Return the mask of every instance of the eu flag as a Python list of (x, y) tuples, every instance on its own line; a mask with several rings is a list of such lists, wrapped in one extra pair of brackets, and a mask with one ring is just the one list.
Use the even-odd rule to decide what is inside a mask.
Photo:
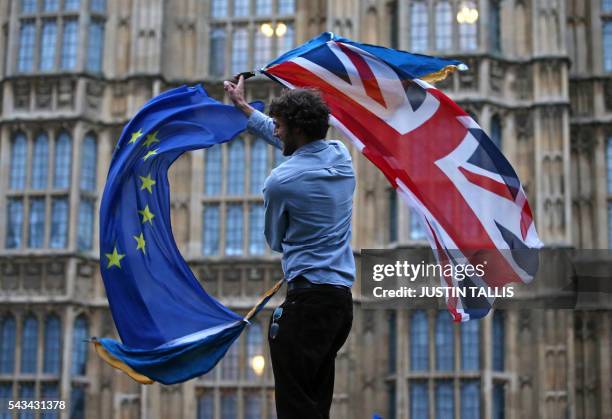
[[(97, 352), (108, 362), (143, 383), (158, 381), (165, 384), (177, 383), (207, 372), (217, 363), (248, 323), (248, 319), (234, 313), (206, 293), (179, 252), (172, 233), (170, 218), (170, 192), (167, 174), (170, 165), (186, 151), (219, 145), (232, 139), (246, 128), (247, 118), (237, 109), (213, 100), (200, 85), (193, 87), (184, 86), (166, 92), (148, 101), (125, 127), (114, 151), (100, 207), (100, 267), (113, 318), (122, 343), (109, 339), (94, 339)], [(258, 311), (269, 298), (263, 300), (254, 311)], [(263, 109), (263, 103), (252, 104), (259, 109)]]

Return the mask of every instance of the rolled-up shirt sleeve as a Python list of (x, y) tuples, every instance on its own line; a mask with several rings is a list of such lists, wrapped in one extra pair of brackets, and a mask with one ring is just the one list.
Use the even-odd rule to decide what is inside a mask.
[(274, 135), (274, 122), (272, 118), (257, 110), (254, 110), (249, 117), (247, 123), (247, 130), (258, 137), (262, 138), (271, 145), (282, 150), (282, 144), (279, 138)]
[(288, 208), (286, 208), (286, 197), (283, 192), (280, 184), (276, 176), (272, 175), (267, 178), (263, 188), (265, 217), (264, 234), (267, 242), (271, 249), (278, 252), (283, 252), (282, 243), (288, 226), (289, 220)]

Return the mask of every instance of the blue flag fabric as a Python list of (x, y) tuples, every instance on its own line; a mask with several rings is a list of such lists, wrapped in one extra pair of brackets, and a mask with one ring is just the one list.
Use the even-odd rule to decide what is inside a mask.
[[(206, 293), (179, 252), (172, 234), (170, 218), (170, 193), (167, 173), (171, 164), (186, 151), (214, 146), (230, 140), (246, 129), (247, 118), (238, 109), (213, 100), (200, 85), (193, 87), (183, 86), (163, 93), (147, 102), (125, 127), (114, 151), (100, 207), (100, 267), (113, 318), (122, 342), (104, 338), (95, 341), (98, 353), (105, 352), (105, 360), (109, 358), (127, 372), (131, 370), (148, 378), (166, 384), (176, 383), (206, 373), (218, 362), (249, 321), (231, 311)], [(263, 111), (263, 103), (257, 102), (252, 105)], [(258, 306), (256, 312), (267, 302), (268, 296)]]

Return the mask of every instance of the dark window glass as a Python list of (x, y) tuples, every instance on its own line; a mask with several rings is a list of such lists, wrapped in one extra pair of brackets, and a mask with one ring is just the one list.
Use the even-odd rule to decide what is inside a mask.
[(34, 189), (45, 189), (48, 185), (48, 174), (49, 152), (49, 148), (47, 134), (41, 133), (36, 138), (34, 145), (32, 172), (31, 187)]
[(60, 373), (61, 354), (61, 330), (60, 321), (58, 317), (54, 315), (48, 315), (45, 321), (44, 336), (44, 359), (43, 370), (45, 373), (58, 374)]
[(52, 200), (51, 227), (51, 236), (49, 244), (51, 248), (64, 248), (67, 246), (68, 232), (68, 220), (69, 216), (68, 211), (68, 198), (55, 198)]
[(436, 49), (441, 50), (448, 50), (452, 48), (453, 34), (452, 36), (453, 20), (452, 7), (448, 1), (441, 1), (436, 4), (435, 11), (435, 17), (436, 23), (435, 27), (436, 35)]
[(501, 40), (501, 34), (500, 9), (499, 0), (491, 0), (489, 3), (490, 16), (489, 23), (490, 37), (491, 47), (493, 51), (498, 53), (502, 51)]
[(242, 195), (244, 192), (245, 164), (245, 158), (244, 143), (243, 139), (239, 138), (232, 141), (229, 145), (228, 150), (227, 181), (227, 195)]
[(283, 15), (287, 15), (294, 14), (295, 12), (295, 0), (278, 0), (278, 10), (279, 14)]
[(227, 15), (227, 8), (228, 0), (212, 0), (211, 5), (211, 15), (213, 18), (217, 18), (224, 17)]
[(249, 0), (234, 0), (234, 16), (240, 17), (244, 17), (249, 15)]
[(221, 193), (222, 171), (222, 155), (220, 146), (213, 146), (213, 147), (206, 149), (205, 166), (205, 195), (212, 196), (218, 195)]
[(15, 361), (16, 337), (16, 323), (15, 318), (11, 315), (5, 315), (2, 319), (0, 326), (0, 373), (7, 374), (13, 373)]
[(269, 15), (272, 14), (272, 0), (256, 0), (256, 15), (261, 16)]
[(436, 382), (435, 391), (436, 415), (436, 419), (445, 419), (454, 417), (454, 404), (453, 385), (452, 381), (448, 380)]
[(68, 188), (70, 184), (72, 153), (71, 141), (70, 137), (65, 131), (59, 134), (56, 142), (55, 151), (54, 180), (54, 188)]
[(38, 336), (38, 320), (32, 315), (28, 315), (24, 320), (21, 338), (21, 364), (20, 373), (36, 373), (37, 369)]
[(29, 72), (33, 70), (35, 40), (36, 29), (34, 23), (30, 21), (26, 21), (21, 23), (20, 34), (20, 38), (17, 67), (19, 72)]
[(505, 385), (502, 383), (494, 383), (493, 388), (493, 396), (492, 419), (505, 419)]
[(478, 370), (480, 367), (480, 323), (476, 321), (463, 322), (460, 326), (461, 330), (461, 369), (466, 370)]
[(17, 248), (21, 247), (24, 216), (23, 211), (23, 203), (21, 199), (15, 198), (8, 199), (7, 212), (7, 221), (6, 244), (6, 248)]
[(411, 10), (411, 50), (414, 52), (422, 52), (428, 50), (428, 16), (427, 5), (422, 1), (417, 1), (412, 3)]
[(461, 384), (461, 396), (460, 400), (461, 406), (461, 419), (480, 419), (480, 386), (478, 381), (474, 380), (464, 381)]
[(97, 156), (97, 150), (96, 139), (92, 134), (88, 134), (85, 138), (82, 145), (82, 157), (81, 155), (82, 163), (81, 162), (80, 184), (81, 190), (95, 192), (96, 188)]
[(40, 48), (39, 67), (41, 71), (53, 70), (55, 67), (55, 56), (57, 33), (57, 25), (55, 20), (45, 20), (43, 23), (41, 37)]
[(248, 36), (248, 32), (246, 28), (239, 28), (234, 30), (232, 42), (231, 68), (232, 74), (248, 71), (248, 55), (249, 51), (248, 44), (249, 43)]
[[(247, 331), (247, 363), (246, 374), (248, 379), (253, 380), (258, 378), (263, 374), (263, 370), (260, 369), (263, 358), (263, 330), (261, 324), (255, 321), (249, 327)], [(262, 415), (258, 414), (252, 417), (258, 418)]]
[(225, 254), (229, 256), (234, 255), (241, 255), (243, 252), (243, 208), (242, 204), (229, 204), (227, 207), (225, 234)]
[(221, 419), (235, 419), (238, 417), (237, 400), (237, 396), (235, 391), (228, 391), (221, 394)]
[(72, 344), (73, 345), (72, 352), (72, 365), (71, 372), (73, 376), (81, 376), (86, 375), (86, 370), (88, 354), (88, 347), (89, 343), (86, 341), (89, 339), (88, 322), (84, 316), (80, 316), (75, 319), (74, 326)]
[(219, 209), (219, 205), (206, 205), (203, 211), (202, 230), (202, 253), (205, 255), (216, 255), (219, 251), (219, 234), (220, 228)]
[(104, 44), (104, 23), (95, 20), (90, 23), (89, 30), (86, 67), (89, 71), (102, 72), (102, 64)]
[(12, 142), (11, 153), (10, 184), (10, 189), (24, 189), (26, 181), (27, 159), (27, 141), (25, 135), (22, 133), (17, 133), (14, 137)]
[(249, 208), (249, 253), (255, 255), (263, 254), (265, 250), (264, 235), (264, 208), (262, 204), (251, 204)]
[(198, 396), (197, 403), (197, 419), (214, 419), (214, 397), (211, 391), (207, 391)]
[(44, 241), (45, 219), (45, 200), (41, 198), (30, 199), (29, 229), (28, 247), (33, 248), (39, 248), (43, 247)]
[(429, 418), (429, 394), (426, 382), (412, 381), (410, 384), (410, 410), (412, 418)]
[(21, 12), (24, 13), (35, 13), (37, 10), (37, 0), (21, 0)]
[(452, 371), (454, 368), (454, 333), (452, 319), (446, 311), (441, 311), (437, 313), (436, 322), (435, 338), (436, 354), (436, 369), (442, 371)]
[(90, 200), (84, 199), (79, 202), (79, 219), (77, 229), (77, 246), (80, 251), (92, 250), (93, 245), (93, 235), (94, 213), (94, 202)]
[[(210, 37), (209, 73), (213, 76), (220, 77), (225, 74), (225, 59), (226, 37), (226, 32), (224, 28), (215, 28), (211, 30)], [(216, 149), (220, 147), (212, 147)]]
[(61, 68), (65, 70), (70, 70), (76, 67), (78, 44), (78, 22), (76, 19), (64, 20), (61, 56)]
[(428, 329), (427, 314), (421, 310), (417, 310), (411, 315), (410, 334), (410, 363), (412, 371), (423, 371), (429, 369)]
[(505, 339), (505, 328), (504, 313), (496, 310), (493, 316), (492, 335), (492, 361), (493, 369), (497, 371), (504, 371)]
[(251, 146), (251, 162), (250, 185), (250, 193), (260, 195), (262, 192), (262, 188), (265, 180), (267, 169), (267, 143), (261, 139), (255, 139)]

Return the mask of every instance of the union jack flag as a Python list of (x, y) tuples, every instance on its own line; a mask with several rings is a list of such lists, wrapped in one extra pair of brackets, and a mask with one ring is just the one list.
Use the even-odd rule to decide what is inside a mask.
[[(438, 262), (456, 264), (463, 260), (475, 265), (486, 260), (486, 273), (483, 278), (471, 277), (460, 281), (451, 276), (441, 278), (443, 286), (499, 288), (510, 282), (530, 282), (537, 268), (537, 256), (522, 251), (541, 247), (527, 198), (517, 175), (508, 161), (475, 120), (447, 96), (428, 82), (438, 80), (463, 66), (460, 62), (404, 52), (377, 46), (357, 43), (330, 33), (324, 33), (301, 46), (288, 52), (261, 69), (262, 73), (290, 88), (316, 88), (321, 92), (331, 111), (330, 123), (346, 135), (362, 153), (384, 173), (388, 180), (421, 220)], [(469, 298), (449, 297), (446, 303), (455, 322), (484, 317), (494, 303), (491, 297)]]

